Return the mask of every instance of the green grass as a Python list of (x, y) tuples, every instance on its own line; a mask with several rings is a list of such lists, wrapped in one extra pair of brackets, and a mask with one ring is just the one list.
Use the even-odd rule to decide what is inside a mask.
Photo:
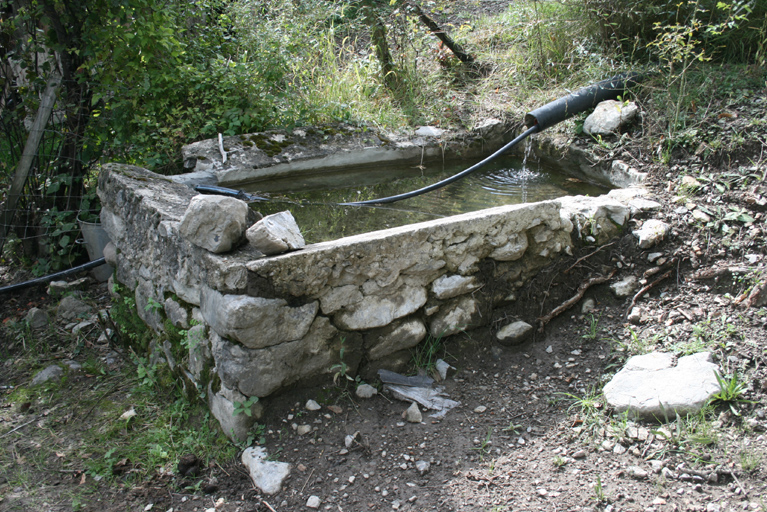
[(444, 355), (445, 348), (441, 336), (434, 337), (430, 335), (413, 349), (411, 362), (415, 370), (425, 370), (428, 374), (434, 371), (437, 360)]
[(484, 457), (489, 454), (492, 442), (491, 440), (493, 431), (492, 427), (488, 427), (486, 435), (482, 440), (481, 438), (479, 445), (472, 448), (472, 450), (477, 451), (480, 457), (480, 461), (484, 461)]
[(720, 389), (720, 390), (711, 397), (711, 404), (715, 406), (722, 405), (728, 407), (733, 414), (740, 416), (738, 404), (754, 403), (742, 397), (748, 389), (748, 384), (742, 380), (739, 375), (735, 372), (729, 376), (724, 377), (718, 372), (715, 373)]
[(602, 316), (596, 317), (592, 314), (590, 314), (589, 317), (586, 334), (582, 335), (582, 339), (596, 340), (598, 336), (599, 330), (599, 321)]
[(191, 403), (181, 398), (163, 405), (147, 401), (146, 395), (138, 406), (132, 406), (137, 415), (128, 420), (121, 420), (117, 410), (108, 421), (104, 421), (99, 427), (89, 430), (94, 442), (97, 435), (110, 442), (100, 446), (91, 445), (85, 464), (88, 474), (110, 480), (119, 478), (124, 481), (138, 483), (158, 472), (173, 472), (180, 457), (188, 453), (194, 454), (206, 463), (213, 458), (221, 461), (233, 459), (237, 448), (229, 443), (222, 435), (215, 419), (211, 418), (203, 404)]

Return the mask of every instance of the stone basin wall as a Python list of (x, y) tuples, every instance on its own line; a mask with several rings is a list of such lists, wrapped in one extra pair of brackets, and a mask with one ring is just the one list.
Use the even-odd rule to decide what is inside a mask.
[(410, 350), (428, 336), (446, 336), (486, 325), (502, 311), (505, 318), (514, 318), (516, 294), (535, 273), (563, 253), (570, 254), (574, 241), (588, 237), (589, 243), (603, 243), (623, 230), (633, 210), (649, 206), (640, 189), (620, 190), (599, 198), (578, 197), (502, 207), (310, 245), (301, 250), (267, 257), (245, 244), (226, 254), (213, 254), (188, 242), (179, 232), (179, 224), (195, 192), (188, 187), (134, 166), (111, 164), (104, 167), (98, 182), (102, 206), (101, 220), (114, 245), (108, 260), (116, 269), (114, 278), (134, 294), (138, 313), (159, 334), (171, 327), (188, 330), (186, 345), (154, 347), (191, 389), (206, 389), (211, 410), (229, 436), (242, 439), (260, 411), (255, 403), (252, 416), (232, 414), (236, 406), (266, 397), (296, 382), (337, 373), (342, 362), (350, 375), (385, 367), (395, 370), (410, 359)]

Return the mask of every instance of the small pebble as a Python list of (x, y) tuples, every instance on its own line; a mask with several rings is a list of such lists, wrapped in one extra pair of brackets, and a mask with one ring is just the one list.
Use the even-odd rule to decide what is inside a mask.
[(427, 461), (420, 460), (415, 462), (415, 464), (416, 468), (421, 476), (422, 476), (429, 472), (430, 468), (430, 463)]
[(648, 472), (642, 468), (638, 466), (630, 466), (627, 470), (628, 475), (632, 478), (638, 480), (642, 480), (647, 478)]
[(409, 408), (405, 412), (405, 418), (408, 422), (415, 423), (421, 423), (422, 419), (422, 413), (418, 407), (417, 403), (413, 402)]
[(368, 384), (361, 384), (356, 390), (356, 394), (359, 398), (363, 398), (365, 399), (370, 398), (378, 393), (377, 389), (372, 386)]

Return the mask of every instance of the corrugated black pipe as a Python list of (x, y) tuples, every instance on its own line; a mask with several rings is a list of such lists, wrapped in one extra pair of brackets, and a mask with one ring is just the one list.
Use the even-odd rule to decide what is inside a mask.
[(524, 119), (525, 125), (528, 129), (509, 143), (482, 161), (455, 175), (432, 185), (410, 192), (384, 198), (356, 202), (340, 203), (348, 206), (381, 204), (394, 202), (417, 196), (443, 187), (474, 172), (497, 158), (530, 135), (554, 125), (576, 114), (592, 108), (602, 101), (617, 98), (628, 87), (638, 81), (641, 76), (637, 73), (624, 73), (584, 88), (572, 94), (549, 103), (527, 114)]
[(7, 286), (0, 288), (0, 295), (33, 286), (49, 282), (59, 278), (62, 278), (97, 267), (105, 263), (105, 257), (100, 258), (89, 262), (85, 264), (56, 273), (45, 276), (28, 281)]
[(581, 89), (567, 96), (551, 102), (525, 115), (524, 124), (529, 128), (537, 125), (541, 131), (548, 128), (574, 115), (593, 108), (602, 101), (616, 98), (628, 88), (636, 84), (641, 78), (641, 74), (632, 72), (617, 75), (612, 78), (598, 82), (590, 86)]

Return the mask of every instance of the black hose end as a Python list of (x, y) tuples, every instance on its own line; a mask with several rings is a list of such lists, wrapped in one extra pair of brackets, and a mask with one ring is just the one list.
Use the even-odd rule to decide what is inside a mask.
[(527, 113), (524, 117), (524, 123), (525, 127), (529, 129), (538, 124), (538, 121), (536, 117), (533, 113)]

